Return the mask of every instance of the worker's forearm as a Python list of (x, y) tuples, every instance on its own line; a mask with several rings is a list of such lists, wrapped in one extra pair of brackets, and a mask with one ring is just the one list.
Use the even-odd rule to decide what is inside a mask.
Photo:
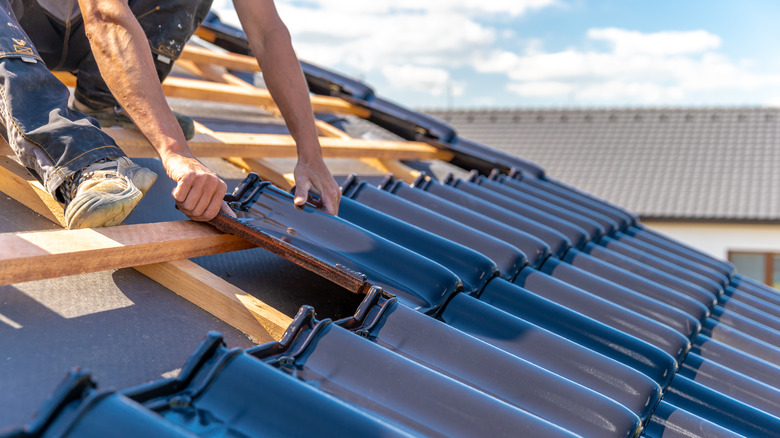
[(262, 68), (266, 86), (277, 104), (284, 118), (292, 136), (298, 145), (298, 154), (300, 158), (306, 158), (311, 154), (321, 154), (310, 98), (307, 86), (298, 61), (290, 44), (290, 40), (282, 34), (268, 40), (264, 59), (272, 60), (272, 62), (262, 62)]
[(312, 156), (320, 158), (321, 152), (308, 90), (300, 65), (292, 46), (288, 30), (275, 13), (273, 2), (269, 0), (235, 0), (234, 4), (247, 35), (248, 41), (253, 52), (258, 59), (266, 85), (283, 116), (290, 132), (297, 144), (299, 158), (307, 160)]
[(79, 0), (82, 8), (86, 32), (102, 76), (115, 98), (159, 153), (163, 161), (172, 154), (192, 156), (177, 122), (169, 108), (162, 91), (145, 34), (125, 2), (98, 2), (86, 0)]

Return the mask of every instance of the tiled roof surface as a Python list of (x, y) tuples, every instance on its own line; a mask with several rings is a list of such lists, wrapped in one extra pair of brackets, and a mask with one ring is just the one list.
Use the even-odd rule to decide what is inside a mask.
[(627, 208), (645, 218), (736, 220), (780, 220), (780, 117), (780, 110), (773, 108), (680, 108), (675, 109), (489, 110), (430, 110), (425, 112), (452, 124), (460, 135), (511, 153), (541, 165), (550, 176)]
[[(85, 372), (72, 372), (35, 422), (9, 433), (11, 437), (64, 436), (137, 436), (142, 433), (172, 436), (288, 436), (294, 434), (329, 436), (562, 436), (655, 437), (780, 436), (780, 298), (775, 291), (734, 274), (730, 265), (669, 240), (635, 222), (631, 215), (560, 186), (552, 180), (499, 175), (441, 182), (424, 178), (412, 187), (390, 179), (380, 189), (353, 178), (345, 184), (343, 205), (337, 218), (307, 206), (302, 212), (292, 205), (292, 196), (263, 182), (249, 181), (233, 205), (244, 224), (302, 250), (322, 262), (361, 272), (385, 290), (371, 289), (351, 319), (317, 321), (311, 308), (303, 307), (281, 341), (244, 350), (224, 348), (220, 336), (209, 336), (176, 377), (121, 391), (100, 390)], [(533, 194), (539, 206), (535, 212), (511, 197), (520, 192)], [(587, 229), (574, 224), (552, 201), (565, 206)], [(529, 218), (538, 213), (544, 224)]]
[[(287, 252), (314, 262), (312, 272), (338, 272), (368, 291), (352, 317), (319, 320), (311, 307), (303, 305), (281, 340), (254, 347), (228, 349), (219, 335), (209, 333), (177, 375), (119, 391), (98, 386), (86, 371), (73, 370), (28, 426), (7, 430), (5, 437), (84, 437), (417, 436), (754, 437), (780, 437), (780, 296), (777, 291), (736, 274), (731, 265), (672, 240), (642, 225), (634, 214), (546, 177), (533, 165), (459, 138), (446, 125), (369, 97), (360, 100), (386, 128), (399, 124), (397, 135), (421, 137), (453, 151), (464, 162), (524, 167), (524, 171), (438, 180), (423, 175), (411, 186), (389, 177), (378, 187), (352, 176), (342, 185), (344, 196), (338, 216), (330, 216), (310, 205), (294, 207), (291, 195), (250, 175), (229, 200), (239, 219), (220, 218), (245, 236), (274, 240), (297, 250)], [(317, 296), (325, 287), (305, 278), (293, 287)]]

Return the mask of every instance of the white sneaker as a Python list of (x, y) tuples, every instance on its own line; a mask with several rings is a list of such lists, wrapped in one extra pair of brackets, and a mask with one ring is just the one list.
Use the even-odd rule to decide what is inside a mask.
[(60, 188), (65, 202), (65, 218), (68, 229), (101, 227), (119, 225), (130, 214), (156, 180), (157, 176), (152, 170), (135, 165), (127, 156), (102, 160), (83, 169), (64, 182)]

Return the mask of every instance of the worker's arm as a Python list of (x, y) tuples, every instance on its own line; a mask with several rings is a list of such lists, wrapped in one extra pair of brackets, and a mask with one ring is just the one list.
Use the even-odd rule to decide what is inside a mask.
[(126, 0), (79, 0), (87, 36), (101, 73), (107, 85), (119, 103), (156, 150), (169, 177), (178, 184), (172, 193), (179, 209), (194, 220), (209, 220), (216, 216), (223, 204), (223, 199), (227, 185), (194, 157), (174, 116), (168, 105), (159, 82), (148, 41), (140, 25), (129, 8)]
[(319, 194), (325, 210), (331, 214), (337, 214), (340, 197), (340, 193), (337, 185), (327, 168), (323, 160), (307, 85), (292, 46), (289, 32), (277, 13), (273, 0), (233, 0), (234, 5), (250, 46), (260, 65), (266, 85), (280, 110), (289, 130), (297, 145), (298, 161), (294, 173), (296, 185), (295, 202), (299, 206), (305, 202), (309, 191)]

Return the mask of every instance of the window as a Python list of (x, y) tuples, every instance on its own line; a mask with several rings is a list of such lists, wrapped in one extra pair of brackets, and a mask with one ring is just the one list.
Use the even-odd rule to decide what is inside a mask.
[(780, 253), (741, 252), (735, 252), (729, 251), (729, 259), (735, 266), (738, 273), (776, 288), (780, 287)]

